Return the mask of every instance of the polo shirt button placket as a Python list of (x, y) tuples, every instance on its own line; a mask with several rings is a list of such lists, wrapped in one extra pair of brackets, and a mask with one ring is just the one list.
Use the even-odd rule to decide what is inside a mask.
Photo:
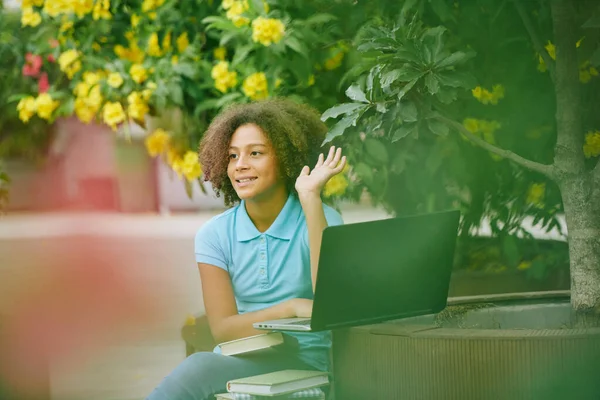
[(261, 286), (266, 287), (269, 285), (269, 280), (267, 274), (267, 267), (268, 263), (267, 256), (267, 252), (266, 239), (264, 235), (259, 238), (260, 243), (259, 248), (259, 281)]

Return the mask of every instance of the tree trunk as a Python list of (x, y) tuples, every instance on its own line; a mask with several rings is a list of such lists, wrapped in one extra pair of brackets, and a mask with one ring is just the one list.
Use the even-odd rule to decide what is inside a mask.
[(578, 63), (575, 43), (578, 39), (579, 26), (577, 25), (573, 0), (553, 0), (551, 3), (556, 51), (556, 81), (555, 85), (556, 103), (557, 139), (554, 164), (556, 179), (561, 191), (567, 224), (571, 275), (571, 302), (575, 317), (574, 322), (578, 325), (600, 325), (600, 225), (594, 211), (596, 201), (592, 197), (594, 191), (592, 176), (585, 168), (583, 150), (583, 136), (580, 107), (580, 84), (578, 78)]

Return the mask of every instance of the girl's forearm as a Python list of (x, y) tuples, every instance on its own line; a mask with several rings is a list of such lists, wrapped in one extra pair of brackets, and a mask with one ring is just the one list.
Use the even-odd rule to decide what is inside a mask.
[(315, 290), (322, 236), (323, 231), (328, 225), (323, 208), (323, 204), (319, 195), (315, 193), (304, 194), (299, 193), (299, 199), (304, 212), (307, 226), (310, 257), (311, 276), (313, 291)]

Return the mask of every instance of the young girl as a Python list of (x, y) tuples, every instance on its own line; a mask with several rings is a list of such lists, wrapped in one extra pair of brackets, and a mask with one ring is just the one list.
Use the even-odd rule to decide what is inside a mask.
[[(232, 107), (213, 120), (200, 145), (200, 159), (206, 179), (212, 183), (217, 195), (223, 195), (226, 205), (238, 204), (205, 223), (195, 235), (195, 254), (200, 274), (206, 312), (213, 338), (219, 343), (263, 333), (251, 327), (253, 323), (277, 318), (310, 317), (322, 235), (325, 226), (343, 224), (340, 214), (321, 202), (321, 191), (329, 179), (343, 170), (346, 160), (339, 149), (331, 147), (326, 155), (318, 153), (327, 130), (315, 111), (287, 100), (270, 100)], [(189, 357), (164, 379), (147, 399), (154, 400), (213, 399), (216, 393), (225, 392), (226, 382), (233, 379), (287, 369), (314, 369), (326, 371), (329, 367), (330, 332), (314, 333), (284, 333), (284, 344), (265, 354), (226, 356), (216, 353), (197, 353)]]

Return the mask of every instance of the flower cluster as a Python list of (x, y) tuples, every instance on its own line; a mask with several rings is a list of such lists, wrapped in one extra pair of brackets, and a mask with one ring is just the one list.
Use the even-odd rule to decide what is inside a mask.
[(78, 118), (83, 122), (88, 123), (92, 121), (100, 110), (104, 99), (101, 93), (99, 82), (106, 74), (102, 71), (86, 71), (83, 75), (83, 79), (74, 87), (73, 94), (75, 95), (74, 110)]
[(500, 99), (504, 98), (505, 91), (503, 86), (499, 84), (492, 86), (492, 90), (490, 91), (482, 87), (478, 86), (472, 90), (473, 97), (483, 104), (491, 104), (496, 105)]
[(183, 176), (186, 180), (191, 181), (199, 178), (202, 174), (202, 170), (198, 160), (198, 156), (196, 152), (188, 150), (181, 156), (175, 149), (171, 147), (171, 137), (170, 133), (161, 128), (157, 128), (153, 133), (146, 137), (145, 142), (146, 148), (148, 152), (152, 157), (156, 157), (166, 155), (166, 163), (177, 173), (180, 178)]
[(585, 137), (585, 142), (583, 148), (584, 154), (586, 158), (590, 158), (600, 156), (600, 131), (593, 132), (588, 132)]
[(19, 118), (26, 123), (36, 114), (41, 118), (46, 120), (50, 120), (55, 109), (59, 106), (60, 102), (54, 100), (50, 94), (46, 93), (40, 93), (37, 98), (30, 96), (25, 97), (20, 100), (17, 106), (17, 109), (19, 113)]
[(325, 185), (323, 191), (323, 195), (327, 198), (343, 195), (346, 191), (346, 190), (349, 185), (348, 179), (346, 177), (342, 172), (332, 177)]
[(226, 17), (233, 22), (236, 27), (240, 27), (248, 25), (250, 23), (250, 19), (242, 14), (249, 10), (249, 5), (248, 0), (225, 0), (222, 4), (224, 9), (226, 10)]
[(259, 17), (252, 21), (252, 39), (254, 42), (258, 42), (265, 46), (269, 46), (272, 44), (280, 42), (285, 33), (285, 26), (281, 20), (269, 18)]
[(223, 93), (227, 92), (227, 90), (236, 86), (237, 84), (237, 73), (234, 71), (229, 71), (229, 63), (225, 61), (221, 61), (213, 67), (211, 72), (211, 76), (214, 80), (216, 89)]
[(253, 100), (257, 100), (264, 99), (268, 97), (268, 85), (266, 76), (263, 72), (260, 72), (249, 75), (244, 81), (242, 85), (242, 90), (246, 96)]

